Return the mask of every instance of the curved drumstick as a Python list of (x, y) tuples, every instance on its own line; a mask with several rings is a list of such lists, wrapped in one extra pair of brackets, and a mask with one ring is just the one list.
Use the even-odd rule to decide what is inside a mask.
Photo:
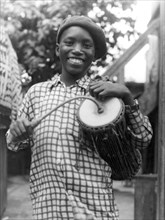
[(96, 104), (98, 109), (98, 113), (102, 113), (103, 111), (103, 109), (99, 102), (94, 99), (95, 98), (84, 96), (78, 96), (76, 97), (75, 97), (65, 101), (59, 105), (52, 109), (44, 115), (40, 117), (37, 119), (32, 120), (31, 123), (31, 127), (34, 128), (44, 119), (54, 111), (56, 110), (65, 104), (72, 101), (76, 99), (83, 99), (81, 98), (86, 99), (88, 99), (92, 101)]

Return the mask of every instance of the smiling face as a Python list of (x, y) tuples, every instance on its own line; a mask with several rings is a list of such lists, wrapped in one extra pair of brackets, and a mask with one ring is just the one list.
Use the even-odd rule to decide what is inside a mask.
[(61, 62), (62, 68), (62, 72), (63, 78), (70, 80), (77, 81), (75, 80), (79, 79), (85, 75), (95, 57), (95, 47), (94, 42), (89, 32), (82, 28), (77, 26), (74, 26), (67, 28), (62, 34), (60, 38), (59, 44), (57, 44), (56, 49), (56, 55), (59, 56)]

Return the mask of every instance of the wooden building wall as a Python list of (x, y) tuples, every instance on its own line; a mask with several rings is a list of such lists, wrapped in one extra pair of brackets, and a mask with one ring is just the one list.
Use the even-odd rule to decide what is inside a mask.
[(157, 220), (164, 220), (165, 218), (165, 1), (160, 1), (160, 56), (159, 63), (160, 61), (159, 70), (159, 89), (158, 118), (158, 179), (157, 206)]

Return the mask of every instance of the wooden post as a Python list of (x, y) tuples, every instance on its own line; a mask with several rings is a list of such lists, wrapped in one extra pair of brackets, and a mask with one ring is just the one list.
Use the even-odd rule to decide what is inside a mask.
[(1, 123), (0, 126), (0, 218), (1, 220), (4, 211), (5, 211), (7, 200), (7, 150), (5, 137), (6, 129), (5, 130), (2, 126), (1, 128)]
[(141, 175), (137, 175), (137, 177), (135, 177), (135, 189), (134, 206), (136, 207), (134, 213), (134, 220), (156, 220), (156, 200), (157, 182), (157, 175), (155, 174), (146, 174)]
[(157, 204), (157, 220), (164, 220), (165, 218), (165, 21), (164, 17), (165, 13), (165, 1), (160, 1), (160, 64), (159, 85), (159, 107), (158, 112), (159, 116), (158, 121), (159, 119), (158, 126), (158, 185)]

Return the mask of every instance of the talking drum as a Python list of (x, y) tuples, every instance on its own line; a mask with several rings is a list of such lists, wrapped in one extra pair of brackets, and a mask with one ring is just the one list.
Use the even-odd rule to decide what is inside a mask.
[(83, 138), (87, 139), (93, 146), (95, 151), (98, 153), (99, 157), (105, 160), (110, 166), (112, 170), (112, 179), (118, 180), (131, 179), (138, 171), (141, 165), (141, 155), (138, 149), (131, 145), (129, 141), (129, 134), (126, 130), (125, 113), (125, 106), (121, 99), (116, 98), (112, 98), (103, 102), (99, 102), (103, 109), (102, 113), (98, 111), (98, 107), (96, 105), (93, 101), (87, 99), (82, 102), (80, 106), (77, 114), (77, 118), (79, 123)]

